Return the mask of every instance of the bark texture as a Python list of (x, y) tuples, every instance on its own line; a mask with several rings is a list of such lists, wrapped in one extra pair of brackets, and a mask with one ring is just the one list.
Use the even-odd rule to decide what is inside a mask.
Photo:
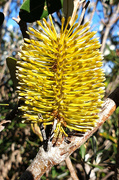
[(99, 114), (99, 119), (97, 123), (97, 126), (95, 127), (91, 130), (87, 132), (83, 135), (81, 137), (73, 136), (66, 138), (71, 142), (68, 144), (66, 143), (64, 139), (63, 138), (61, 143), (61, 141), (56, 143), (56, 144), (53, 148), (53, 141), (48, 143), (48, 150), (46, 153), (43, 148), (44, 147), (40, 147), (38, 152), (35, 158), (32, 162), (31, 164), (24, 173), (19, 180), (40, 180), (40, 179), (45, 172), (51, 169), (54, 165), (58, 164), (63, 161), (69, 156), (87, 140), (93, 133), (97, 131), (97, 130), (116, 109), (116, 104), (112, 99), (108, 98), (107, 98), (104, 103), (102, 109), (102, 110)]

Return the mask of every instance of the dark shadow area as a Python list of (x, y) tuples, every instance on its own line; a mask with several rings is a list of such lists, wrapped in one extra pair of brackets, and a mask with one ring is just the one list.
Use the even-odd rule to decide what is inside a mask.
[(27, 170), (22, 174), (22, 175), (19, 180), (34, 180), (32, 173)]

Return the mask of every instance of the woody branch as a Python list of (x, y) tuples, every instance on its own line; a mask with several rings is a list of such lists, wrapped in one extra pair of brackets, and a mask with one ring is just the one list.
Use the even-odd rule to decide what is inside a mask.
[(58, 164), (63, 161), (69, 156), (78, 148), (90, 138), (98, 129), (108, 118), (115, 110), (119, 105), (119, 96), (118, 91), (119, 93), (119, 87), (117, 87), (110, 95), (105, 101), (102, 107), (102, 111), (99, 114), (99, 119), (97, 123), (97, 126), (95, 127), (91, 130), (87, 132), (81, 137), (72, 136), (67, 139), (71, 142), (68, 144), (63, 140), (62, 139), (62, 143), (54, 147), (53, 148), (52, 143), (51, 141), (51, 145), (47, 152), (44, 151), (43, 147), (41, 147), (40, 146), (39, 151), (35, 158), (31, 164), (23, 174), (19, 180), (39, 180), (44, 173), (49, 170), (55, 165)]

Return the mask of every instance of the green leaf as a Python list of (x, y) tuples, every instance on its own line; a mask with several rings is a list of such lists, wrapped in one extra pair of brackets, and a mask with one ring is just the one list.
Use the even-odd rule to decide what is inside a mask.
[(9, 69), (12, 81), (13, 81), (14, 88), (15, 90), (18, 83), (18, 80), (16, 78), (16, 73), (15, 75), (16, 69), (16, 65), (17, 59), (16, 59), (12, 57), (7, 57), (9, 58), (6, 58), (7, 65)]
[(85, 145), (83, 144), (80, 148), (80, 152), (82, 159), (84, 159), (86, 151)]
[(52, 177), (54, 178), (58, 176), (56, 175), (58, 175), (55, 167), (52, 167)]
[(32, 146), (40, 147), (38, 146), (40, 145), (35, 142), (29, 140), (29, 139), (25, 140)]
[(0, 106), (9, 106), (9, 104), (0, 104)]
[[(23, 4), (22, 4), (20, 9), (24, 10), (30, 13), (30, 0), (25, 0)], [(31, 3), (33, 2), (32, 0)], [(36, 2), (38, 2), (37, 0)], [(36, 5), (36, 4), (35, 3), (35, 5)]]
[(100, 132), (100, 136), (101, 136), (111, 141), (116, 144), (117, 144), (117, 138), (110, 135), (105, 132), (101, 133)]
[(92, 143), (91, 141), (92, 147), (92, 148), (95, 154), (96, 154), (98, 148), (97, 144), (97, 140), (95, 136), (93, 136), (91, 137)]
[(59, 10), (60, 9), (61, 9), (63, 2), (63, 0), (45, 0), (47, 1), (43, 0), (25, 0), (20, 9), (19, 15), (22, 20), (26, 22), (33, 22), (37, 20), (44, 18), (42, 17), (46, 17), (49, 15), (47, 14), (52, 14), (54, 12)]
[(104, 167), (99, 165), (89, 163), (90, 166), (95, 167), (99, 169), (104, 169)]

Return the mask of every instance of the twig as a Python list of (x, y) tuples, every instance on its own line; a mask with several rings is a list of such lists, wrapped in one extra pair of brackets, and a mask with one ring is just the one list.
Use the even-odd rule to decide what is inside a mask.
[(119, 3), (117, 6), (116, 12), (112, 14), (110, 18), (109, 17), (109, 22), (106, 26), (105, 32), (103, 38), (102, 42), (101, 51), (103, 54), (105, 46), (108, 35), (111, 28), (113, 24), (117, 22), (119, 19), (119, 14), (118, 16), (119, 10)]
[(99, 0), (96, 0), (96, 3), (95, 1), (94, 5), (91, 15), (89, 19), (90, 23), (92, 21), (94, 14), (95, 13), (98, 1)]
[(4, 73), (6, 69), (6, 61), (4, 61), (4, 64), (2, 70), (0, 74), (0, 82), (1, 82), (4, 75)]
[[(8, 12), (8, 10), (12, 0), (8, 0), (5, 4), (3, 11), (4, 16), (6, 17)], [(4, 73), (6, 69), (6, 61), (4, 61), (4, 66), (3, 64), (2, 72), (0, 74), (0, 83), (4, 75)], [(2, 32), (2, 28), (3, 28), (1, 25), (0, 30), (0, 45), (1, 47), (2, 35), (3, 37), (1, 30)], [(4, 19), (4, 27), (6, 23), (6, 22)]]
[(110, 172), (103, 178), (100, 180), (106, 180), (115, 173), (112, 171)]
[(19, 16), (17, 18), (13, 17), (12, 19), (18, 24), (22, 33), (23, 38), (27, 38), (30, 39), (30, 36), (26, 33), (27, 29), (27, 23), (25, 21), (21, 20)]
[(78, 24), (81, 25), (84, 17), (85, 12), (90, 2), (91, 1), (86, 1), (88, 2), (84, 2), (83, 5), (83, 9), (80, 17), (79, 20)]
[(74, 20), (78, 10), (80, 8), (81, 4), (84, 4), (82, 3), (86, 0), (80, 0), (82, 1), (76, 0), (74, 0), (74, 7), (73, 11), (70, 22), (70, 26), (71, 26)]
[(8, 10), (12, 0), (8, 0), (5, 5), (4, 10), (3, 12), (5, 17), (7, 16)]
[(61, 11), (58, 11), (56, 12), (58, 17), (61, 23), (62, 16), (60, 12)]
[(65, 161), (70, 172), (71, 176), (73, 180), (79, 180), (79, 178), (78, 178), (74, 168), (71, 161), (69, 157), (67, 157)]
[(109, 83), (107, 88), (106, 89), (106, 93), (108, 96), (111, 92), (112, 90), (113, 92), (116, 87), (118, 83), (119, 85), (119, 74), (118, 76), (117, 74), (116, 79)]
[(2, 120), (0, 123), (0, 133), (5, 127), (4, 125), (3, 127), (3, 123), (5, 125), (7, 123), (11, 123), (11, 121), (9, 120)]
[[(49, 142), (48, 146), (48, 150), (46, 153), (43, 148), (44, 147), (40, 147), (38, 154), (37, 154), (35, 159), (33, 160), (31, 164), (24, 173), (19, 180), (26, 180), (24, 179), (31, 180), (39, 180), (43, 174), (53, 166), (63, 161), (69, 156), (78, 148), (88, 140), (90, 136), (98, 130), (98, 129), (108, 118), (115, 110), (118, 104), (117, 102), (119, 101), (118, 89), (116, 89), (110, 96), (110, 98), (107, 98), (104, 103), (102, 109), (102, 110), (99, 114), (99, 120), (97, 121), (97, 125), (91, 130), (87, 132), (81, 137), (72, 136), (67, 138), (70, 142), (68, 145), (64, 140), (65, 139), (60, 139), (60, 143), (59, 141), (55, 147), (54, 148), (52, 142)], [(116, 95), (118, 99), (118, 101), (114, 102)]]

